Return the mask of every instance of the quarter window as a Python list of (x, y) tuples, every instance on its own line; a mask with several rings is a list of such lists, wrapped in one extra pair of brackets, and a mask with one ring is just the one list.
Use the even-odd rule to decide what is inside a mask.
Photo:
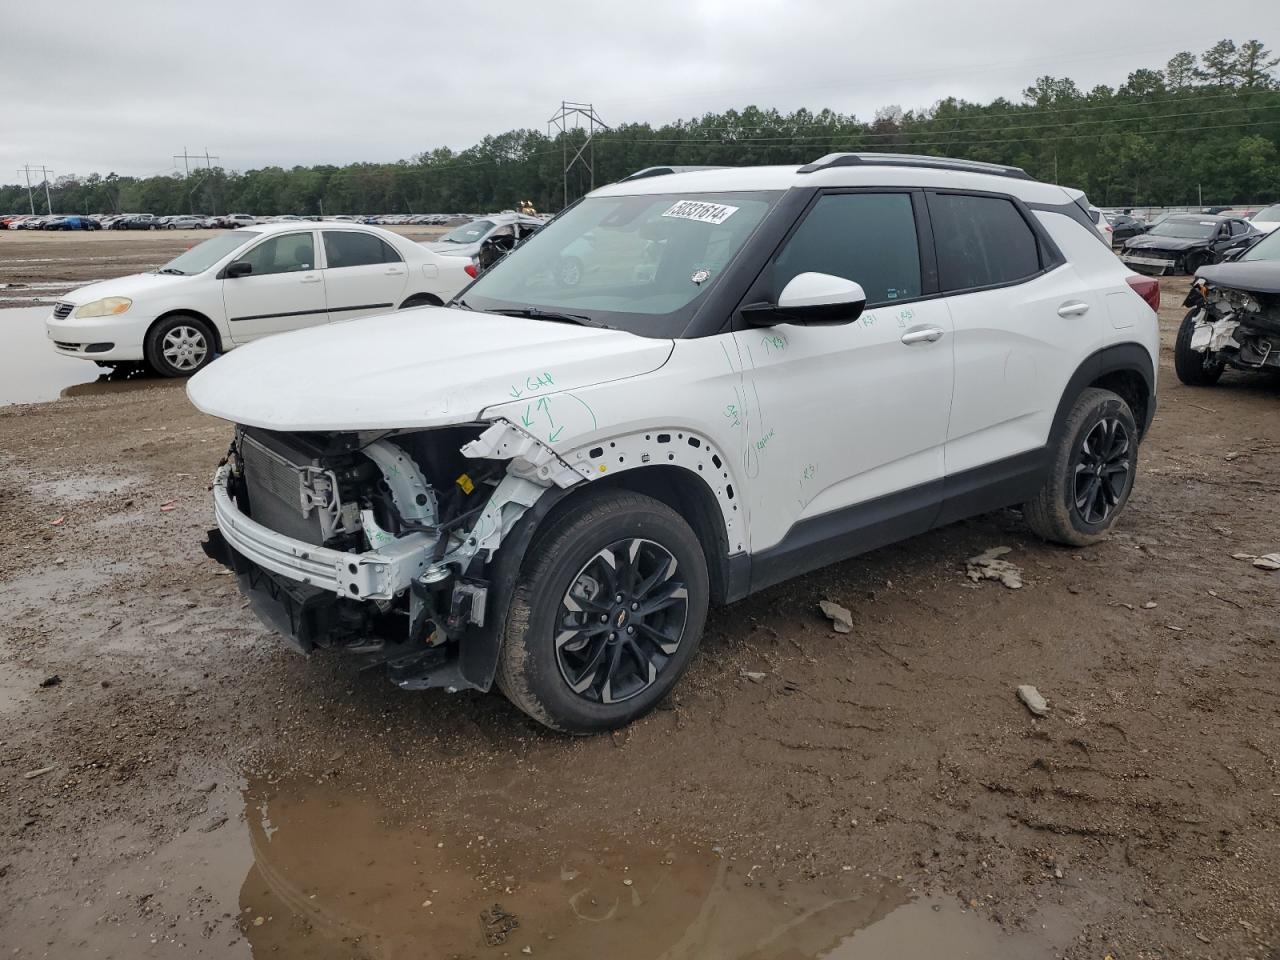
[(921, 273), (918, 241), (910, 194), (903, 193), (859, 193), (855, 194), (830, 194), (820, 197), (774, 262), (772, 290), (776, 297), (793, 277), (804, 272), (826, 273), (857, 282), (863, 287), (869, 306), (921, 296)]
[(375, 235), (356, 231), (324, 231), (323, 235), (328, 269), (387, 263), (399, 263), (402, 259), (390, 245)]
[(928, 197), (938, 262), (940, 283), (944, 291), (954, 291), (1012, 283), (1032, 276), (1041, 270), (1040, 244), (1036, 235), (1012, 202), (1004, 198), (963, 195), (935, 194)]
[(252, 276), (257, 276), (311, 270), (315, 262), (313, 233), (306, 232), (276, 236), (257, 245), (238, 259), (252, 265)]

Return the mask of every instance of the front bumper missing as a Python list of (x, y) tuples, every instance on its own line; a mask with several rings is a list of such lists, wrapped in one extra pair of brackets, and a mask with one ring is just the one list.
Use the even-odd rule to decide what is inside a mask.
[(315, 545), (283, 535), (256, 522), (239, 510), (228, 489), (231, 473), (230, 465), (222, 465), (215, 474), (212, 487), (216, 523), (227, 546), (262, 568), (299, 584), (353, 600), (391, 600), (403, 592), (428, 567), (430, 550), (435, 540), (425, 533), (413, 533), (399, 538), (374, 551), (347, 553)]

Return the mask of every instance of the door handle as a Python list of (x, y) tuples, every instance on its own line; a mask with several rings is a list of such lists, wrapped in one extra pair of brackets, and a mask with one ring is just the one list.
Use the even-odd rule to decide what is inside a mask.
[(1081, 301), (1068, 301), (1060, 306), (1057, 311), (1058, 315), (1064, 318), (1084, 315), (1090, 308), (1089, 304)]
[(900, 337), (903, 344), (910, 345), (927, 342), (934, 342), (940, 339), (943, 335), (943, 330), (935, 327), (931, 327), (909, 331), (905, 333)]
[(384, 272), (388, 275), (401, 275), (405, 272), (402, 268), (390, 268)]
[(301, 283), (313, 283), (320, 282), (322, 278), (320, 276), (312, 274), (314, 275), (307, 275), (301, 278)]

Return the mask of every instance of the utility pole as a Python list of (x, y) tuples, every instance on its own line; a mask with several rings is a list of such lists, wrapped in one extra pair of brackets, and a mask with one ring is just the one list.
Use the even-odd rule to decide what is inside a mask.
[[(592, 104), (562, 100), (559, 110), (548, 121), (548, 137), (552, 136), (552, 128), (556, 129), (561, 136), (564, 165), (563, 172), (563, 205), (568, 206), (568, 173), (580, 160), (589, 172), (591, 189), (594, 189), (594, 136), (597, 131), (610, 129), (597, 114)], [(586, 123), (587, 138), (571, 159), (568, 155), (567, 135), (570, 129), (581, 130)]]
[(30, 178), (33, 170), (38, 171), (44, 179), (44, 185), (48, 214), (53, 215), (49, 182), (49, 178), (53, 171), (50, 170), (43, 165), (37, 167), (30, 164), (26, 164), (17, 171), (26, 175), (29, 199), (32, 215), (34, 215), (34, 203), (32, 197), (32, 187)]
[(34, 204), (30, 176), (30, 169), (29, 165), (24, 165), (24, 168), (19, 169), (17, 173), (25, 173), (26, 177), (30, 208), (32, 216), (35, 216)]

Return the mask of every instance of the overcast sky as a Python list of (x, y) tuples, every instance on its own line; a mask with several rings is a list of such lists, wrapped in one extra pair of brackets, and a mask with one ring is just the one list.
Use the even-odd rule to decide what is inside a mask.
[(1158, 4), (1089, 0), (1047, 4), (1016, 0), (913, 0), (909, 2), (670, 0), (433, 3), (426, 0), (343, 0), (186, 2), (179, 0), (45, 0), (39, 4), (0, 0), (0, 182), (18, 182), (23, 163), (45, 164), (57, 174), (94, 172), (148, 175), (175, 169), (174, 153), (211, 151), (228, 168), (403, 159), (435, 146), (467, 147), (484, 135), (521, 127), (543, 128), (562, 98), (592, 101), (605, 122), (664, 121), (730, 107), (829, 108), (869, 119), (878, 106), (924, 107), (949, 94), (982, 101), (1002, 95), (1013, 99), (1038, 74), (1070, 75), (1083, 87), (1120, 84), (1132, 68), (1161, 65), (1179, 49), (1201, 50), (1220, 38), (1257, 39), (1280, 48), (1280, 0), (1165, 0)]

